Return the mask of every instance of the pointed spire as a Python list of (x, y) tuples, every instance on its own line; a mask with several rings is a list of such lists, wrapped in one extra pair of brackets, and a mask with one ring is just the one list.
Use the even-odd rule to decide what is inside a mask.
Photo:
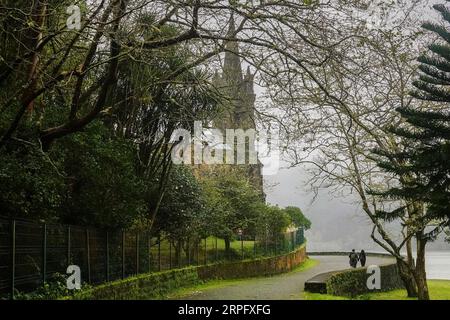
[(235, 30), (235, 25), (234, 14), (235, 13), (231, 12), (230, 19), (229, 18), (228, 28), (229, 28), (227, 33), (227, 37), (229, 37), (234, 36)]
[[(239, 49), (238, 42), (234, 41), (226, 41), (225, 46), (226, 51), (225, 52), (225, 58), (223, 72), (224, 70), (224, 76), (229, 80), (236, 83), (240, 83), (243, 79), (240, 59), (239, 56)], [(228, 31), (226, 37), (229, 38), (235, 38), (235, 32), (236, 32), (234, 16), (232, 12), (229, 21)]]
[(244, 78), (244, 80), (246, 84), (246, 89), (247, 93), (252, 94), (254, 93), (254, 82), (253, 84), (254, 78), (254, 74), (251, 73), (251, 71), (250, 66), (247, 66), (247, 69), (246, 74)]

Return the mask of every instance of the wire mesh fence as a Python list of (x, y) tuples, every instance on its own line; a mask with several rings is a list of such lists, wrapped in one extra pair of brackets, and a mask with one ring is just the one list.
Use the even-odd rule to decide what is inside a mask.
[(227, 241), (212, 236), (204, 238), (195, 237), (183, 239), (173, 239), (159, 235), (155, 236), (147, 232), (128, 230), (115, 231), (75, 226), (50, 224), (31, 221), (0, 218), (0, 296), (13, 298), (16, 292), (30, 292), (41, 286), (57, 274), (65, 274), (69, 265), (80, 266), (83, 283), (98, 284), (140, 274), (180, 268), (185, 266), (206, 264), (229, 260), (251, 259), (282, 254), (293, 250), (304, 242), (303, 228), (296, 229), (281, 235), (265, 235), (261, 236), (237, 235), (234, 240)]

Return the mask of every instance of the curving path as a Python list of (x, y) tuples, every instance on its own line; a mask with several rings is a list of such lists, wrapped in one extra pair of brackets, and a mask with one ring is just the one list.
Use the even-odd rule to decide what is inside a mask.
[[(302, 299), (305, 281), (320, 273), (345, 269), (349, 268), (347, 256), (312, 256), (311, 258), (320, 261), (317, 265), (312, 268), (305, 271), (295, 271), (269, 277), (244, 280), (221, 287), (211, 288), (192, 292), (184, 296), (177, 299), (198, 300), (239, 300), (243, 299), (258, 300), (279, 300)], [(368, 256), (366, 265), (379, 264), (383, 264), (394, 261), (391, 257), (378, 257)]]

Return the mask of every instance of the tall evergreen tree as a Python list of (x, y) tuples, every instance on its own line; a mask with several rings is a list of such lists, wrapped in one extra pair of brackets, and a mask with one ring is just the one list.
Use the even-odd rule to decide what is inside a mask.
[[(432, 238), (440, 231), (442, 226), (450, 224), (450, 104), (450, 52), (450, 11), (442, 4), (433, 6), (435, 10), (439, 12), (446, 24), (424, 23), (423, 28), (438, 35), (441, 43), (435, 42), (428, 46), (428, 52), (417, 58), (420, 63), (419, 69), (421, 73), (418, 79), (413, 82), (415, 89), (411, 93), (414, 98), (431, 102), (426, 110), (418, 110), (411, 107), (397, 109), (409, 125), (401, 128), (393, 128), (392, 131), (405, 140), (405, 151), (392, 155), (384, 155), (386, 160), (379, 163), (381, 167), (403, 177), (402, 186), (390, 189), (385, 195), (411, 201), (420, 201), (426, 204), (427, 209), (425, 216), (428, 221), (434, 220), (441, 222), (438, 228), (427, 235)], [(392, 162), (392, 157), (395, 157), (396, 161)]]
[(381, 211), (377, 212), (378, 219), (388, 221), (402, 219), (406, 224), (408, 234), (415, 237), (417, 242), (417, 257), (416, 262), (407, 266), (408, 272), (412, 274), (417, 287), (419, 299), (429, 299), (425, 268), (425, 248), (428, 241), (433, 240), (446, 227), (450, 227), (450, 104), (450, 47), (450, 12), (442, 3), (433, 7), (439, 13), (445, 24), (425, 23), (421, 27), (437, 35), (437, 40), (428, 46), (428, 51), (418, 58), (420, 74), (419, 78), (413, 82), (415, 89), (410, 93), (413, 97), (426, 102), (426, 108), (407, 107), (396, 109), (406, 122), (404, 126), (392, 128), (391, 131), (396, 134), (401, 142), (402, 151), (394, 153), (387, 153), (380, 150), (375, 150), (376, 154), (380, 155), (379, 167), (393, 174), (399, 178), (400, 185), (383, 192), (371, 192), (384, 197), (400, 200), (405, 205), (389, 212)]

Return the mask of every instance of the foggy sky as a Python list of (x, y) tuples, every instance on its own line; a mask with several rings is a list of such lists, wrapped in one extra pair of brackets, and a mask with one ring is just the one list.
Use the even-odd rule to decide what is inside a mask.
[[(321, 190), (313, 202), (314, 194), (306, 184), (307, 174), (303, 168), (280, 169), (276, 175), (264, 176), (264, 187), (268, 203), (282, 207), (295, 206), (301, 208), (303, 212), (312, 222), (312, 228), (305, 233), (308, 251), (349, 251), (353, 248), (357, 250), (384, 251), (381, 247), (376, 244), (370, 237), (373, 225), (361, 208), (356, 196), (339, 197), (332, 195), (326, 190)], [(450, 245), (440, 239), (434, 243), (428, 244), (428, 250), (450, 250)]]

